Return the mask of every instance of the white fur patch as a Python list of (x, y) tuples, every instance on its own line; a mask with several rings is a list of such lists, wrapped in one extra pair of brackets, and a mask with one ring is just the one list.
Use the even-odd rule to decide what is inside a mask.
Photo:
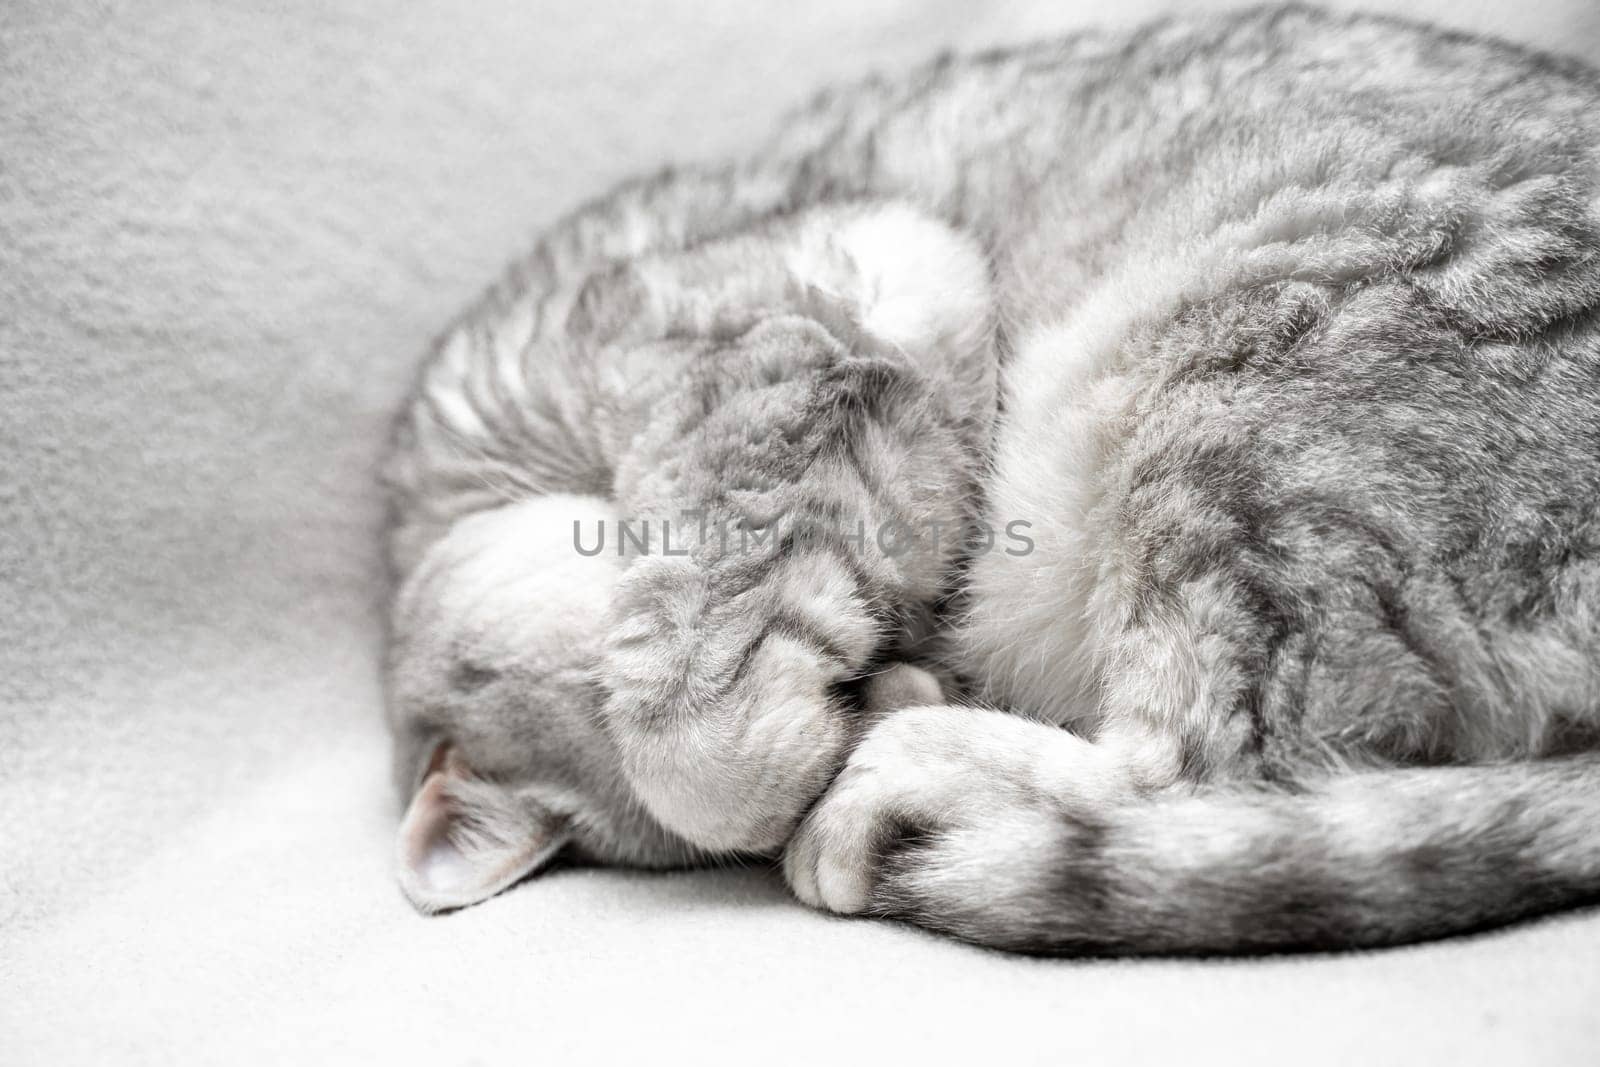
[(988, 262), (976, 242), (907, 204), (891, 203), (849, 214), (843, 220), (823, 212), (807, 223), (790, 258), (790, 268), (798, 279), (853, 306), (860, 326), (875, 337), (915, 357), (941, 358), (953, 351), (965, 354), (983, 343), (992, 315)]

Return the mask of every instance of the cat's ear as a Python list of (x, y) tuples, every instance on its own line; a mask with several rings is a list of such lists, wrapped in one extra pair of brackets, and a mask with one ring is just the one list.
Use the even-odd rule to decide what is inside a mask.
[(398, 843), (400, 884), (407, 898), (422, 912), (431, 913), (474, 904), (504, 890), (551, 859), (567, 839), (562, 820), (508, 788), (476, 777), (452, 750), (442, 747), (434, 756), (401, 824)]

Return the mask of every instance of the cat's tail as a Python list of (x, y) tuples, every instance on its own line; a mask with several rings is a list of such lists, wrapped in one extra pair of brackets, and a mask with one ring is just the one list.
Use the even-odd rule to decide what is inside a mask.
[(963, 840), (936, 832), (899, 855), (885, 855), (870, 910), (915, 921), (974, 942), (1026, 952), (1104, 954), (1250, 952), (1391, 945), (1473, 930), (1600, 899), (1600, 753), (1523, 763), (1365, 772), (1326, 780), (1297, 791), (1219, 789), (1133, 802), (1089, 815), (1034, 812), (1004, 840)]

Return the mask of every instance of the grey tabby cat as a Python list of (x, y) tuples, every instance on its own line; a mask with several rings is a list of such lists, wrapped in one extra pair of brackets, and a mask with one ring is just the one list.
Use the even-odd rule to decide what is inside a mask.
[[(465, 905), (497, 892), (561, 854), (604, 863), (667, 867), (731, 855), (777, 857), (801, 900), (838, 912), (900, 917), (983, 944), (1036, 952), (1224, 952), (1391, 944), (1480, 927), (1600, 898), (1600, 76), (1576, 63), (1407, 23), (1294, 7), (1167, 22), (939, 63), (822, 96), (746, 164), (671, 172), (626, 185), (563, 221), (443, 338), (402, 421), (393, 459), (391, 715), (408, 812), (401, 830), (402, 885), (424, 911)], [(652, 519), (649, 537), (587, 556), (601, 521)], [(1025, 531), (1030, 552), (978, 544), (973, 524)], [(861, 531), (913, 530), (896, 552)]]

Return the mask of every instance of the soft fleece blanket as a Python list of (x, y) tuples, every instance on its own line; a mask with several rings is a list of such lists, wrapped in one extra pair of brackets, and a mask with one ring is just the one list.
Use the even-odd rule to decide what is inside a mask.
[[(0, 1063), (344, 1062), (903, 1062), (1594, 1063), (1600, 1055), (1600, 914), (1575, 914), (1487, 936), (1376, 954), (1244, 961), (1050, 961), (1002, 957), (890, 925), (825, 918), (794, 905), (771, 872), (560, 872), (452, 917), (421, 919), (397, 894), (390, 870), (396, 812), (379, 712), (380, 502), (371, 477), (390, 419), (428, 337), (547, 221), (613, 180), (663, 161), (734, 154), (814, 85), (934, 54), (1148, 15), (1156, 5), (938, 0), (748, 4), (739, 0), (365, 5), (354, 0), (130, 3), (7, 0), (0, 8)], [(1589, 0), (1392, 2), (1395, 8), (1600, 59), (1600, 10)]]

